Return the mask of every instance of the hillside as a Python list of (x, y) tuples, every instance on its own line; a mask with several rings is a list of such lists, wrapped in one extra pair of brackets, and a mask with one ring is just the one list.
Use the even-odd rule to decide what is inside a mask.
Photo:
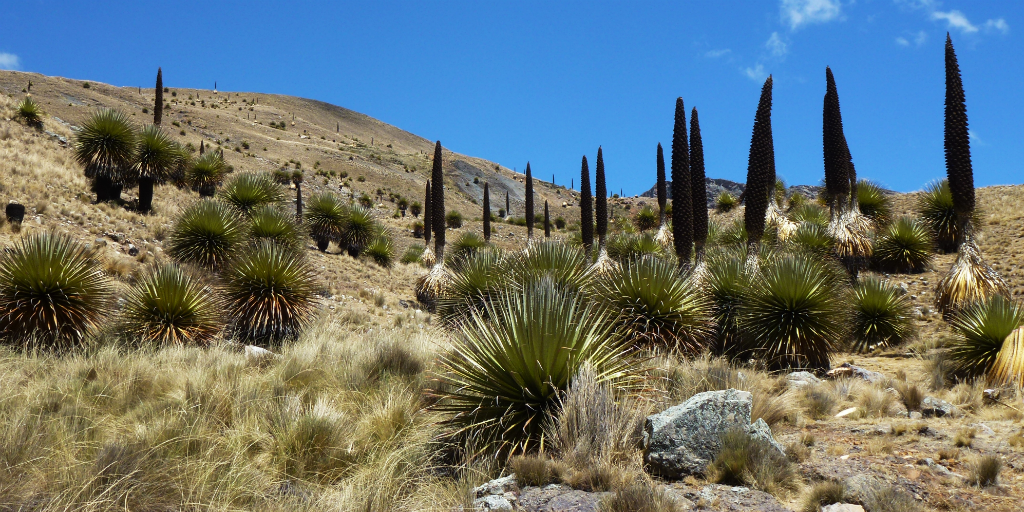
[[(389, 271), (332, 246), (325, 254), (308, 245), (305, 251), (320, 283), (321, 315), (299, 339), (274, 348), (279, 354), (253, 356), (230, 343), (140, 350), (101, 345), (62, 358), (0, 346), (0, 418), (9, 427), (0, 432), (0, 510), (175, 510), (197, 508), (237, 510), (473, 510), (471, 488), (510, 470), (482, 456), (450, 468), (435, 443), (444, 416), (428, 407), (434, 403), (443, 361), (459, 334), (416, 305), (412, 285), (427, 270), (418, 264), (397, 264)], [(644, 417), (714, 386), (748, 389), (770, 415), (772, 433), (785, 447), (793, 480), (770, 495), (744, 486), (718, 485), (702, 474), (671, 482), (648, 477), (636, 445), (627, 445), (612, 463), (555, 461), (565, 485), (529, 486), (530, 492), (597, 500), (596, 486), (579, 476), (610, 471), (608, 490), (635, 481), (656, 484), (677, 500), (678, 510), (803, 510), (803, 499), (820, 484), (874, 477), (905, 504), (876, 510), (1017, 510), (1024, 495), (1024, 419), (1018, 390), (1002, 389), (1000, 401), (988, 399), (983, 381), (946, 382), (935, 356), (954, 333), (934, 307), (934, 286), (954, 261), (954, 254), (936, 254), (930, 269), (919, 274), (884, 274), (907, 293), (916, 336), (901, 345), (859, 353), (834, 353), (832, 365), (848, 362), (883, 376), (870, 382), (858, 377), (796, 382), (795, 375), (767, 374), (756, 366), (730, 367), (725, 361), (673, 354), (653, 359), (650, 396), (621, 402), (623, 439), (636, 437)], [(36, 230), (62, 230), (97, 249), (105, 271), (122, 293), (152, 263), (167, 260), (162, 249), (177, 213), (198, 195), (169, 186), (157, 187), (152, 214), (142, 215), (118, 205), (96, 204), (69, 147), (75, 128), (99, 107), (121, 108), (141, 125), (151, 119), (152, 91), (0, 70), (0, 198), (25, 204), (28, 214), (20, 227), (0, 221), (0, 247)], [(419, 202), (430, 165), (432, 141), (341, 107), (289, 96), (169, 88), (163, 124), (181, 143), (221, 148), (236, 172), (298, 166), (306, 172), (305, 195), (324, 190), (375, 197), (373, 212), (393, 233), (399, 253), (422, 242), (409, 231), (415, 219), (397, 214), (397, 197)], [(987, 260), (1007, 280), (1013, 298), (1024, 296), (1024, 185), (978, 188), (980, 246)], [(481, 232), (479, 199), (484, 181), (492, 186), (492, 210), (502, 207), (508, 191), (514, 216), (522, 215), (523, 176), (480, 158), (447, 152), (444, 164), (449, 208), (461, 211), (468, 222), (448, 235), (449, 244), (463, 232)], [(553, 235), (565, 239), (579, 219), (573, 191), (538, 182), (538, 214), (545, 199), (571, 226)], [(46, 112), (40, 131), (13, 119), (15, 108), (32, 81), (31, 94)], [(1003, 464), (998, 484), (982, 488), (969, 483), (976, 459), (994, 455)], [(651, 198), (610, 199), (611, 230), (629, 229), (630, 217)], [(958, 408), (958, 413), (930, 418), (899, 389), (945, 400)], [(506, 249), (523, 249), (526, 228), (498, 222), (495, 244)], [(719, 233), (742, 227), (743, 207), (709, 214)], [(891, 195), (893, 216), (916, 215), (917, 193)], [(708, 180), (739, 195), (743, 184)], [(522, 510), (562, 510), (554, 505)]]
[[(367, 193), (373, 196), (387, 197), (391, 194), (407, 197), (410, 202), (422, 200), (423, 186), (429, 174), (433, 141), (348, 109), (319, 101), (288, 96), (246, 92), (214, 91), (168, 87), (164, 97), (170, 108), (164, 110), (163, 128), (175, 134), (181, 144), (206, 145), (223, 149), (227, 163), (238, 170), (268, 171), (299, 162), (308, 175), (317, 170), (321, 179), (313, 185), (337, 189), (343, 185), (345, 195)], [(153, 88), (118, 87), (96, 82), (11, 71), (0, 71), (0, 93), (19, 99), (29, 92), (52, 121), (46, 128), (52, 132), (55, 124), (71, 128), (80, 124), (98, 108), (117, 108), (131, 114), (139, 125), (152, 122)], [(497, 198), (509, 194), (513, 212), (521, 214), (524, 203), (523, 175), (483, 159), (445, 151), (446, 186), (452, 191), (450, 207), (472, 217), (481, 215), (474, 204), (481, 202), (484, 182), (489, 182), (497, 211)], [(538, 205), (545, 200), (561, 205), (565, 189), (538, 181), (536, 188)]]

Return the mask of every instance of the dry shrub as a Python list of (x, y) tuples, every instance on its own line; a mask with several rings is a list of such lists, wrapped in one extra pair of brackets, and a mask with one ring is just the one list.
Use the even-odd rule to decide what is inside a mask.
[(904, 380), (898, 380), (894, 383), (894, 387), (899, 394), (901, 400), (908, 411), (913, 411), (920, 410), (920, 405), (924, 397), (923, 391), (915, 384), (907, 382)]
[(803, 401), (807, 412), (810, 417), (817, 420), (824, 419), (830, 417), (838, 402), (833, 392), (822, 385), (817, 385), (813, 386), (808, 386), (803, 393)]
[(891, 484), (881, 480), (875, 479), (869, 487), (864, 490), (864, 494), (861, 498), (864, 508), (872, 512), (917, 512), (922, 509), (917, 502), (909, 495)]
[(600, 507), (600, 512), (678, 512), (679, 507), (674, 500), (652, 482), (645, 478), (638, 480), (615, 491), (615, 493), (601, 502)]
[(981, 487), (986, 487), (997, 484), (1000, 473), (1002, 469), (1002, 461), (997, 455), (987, 455), (977, 457), (968, 467), (969, 471), (968, 480), (971, 484)]
[(750, 437), (744, 430), (732, 430), (722, 435), (722, 447), (716, 458), (707, 468), (706, 475), (710, 481), (731, 485), (745, 485), (778, 496), (784, 496), (798, 488), (800, 479), (798, 470), (795, 465), (769, 443)]
[(976, 436), (977, 432), (975, 428), (967, 427), (969, 428), (960, 428), (954, 438), (954, 443), (956, 447), (971, 447), (973, 440)]
[(522, 486), (543, 486), (560, 480), (564, 472), (564, 467), (544, 455), (518, 455), (509, 460), (509, 468), (516, 478), (516, 482)]
[(559, 401), (556, 415), (547, 419), (544, 430), (551, 447), (567, 465), (578, 471), (614, 463), (633, 462), (642, 436), (643, 421), (651, 409), (646, 402), (630, 397), (617, 397), (609, 383), (598, 382), (592, 368), (588, 364), (581, 369)]
[(828, 481), (818, 483), (811, 487), (803, 499), (803, 503), (801, 508), (802, 512), (818, 512), (820, 508), (831, 504), (844, 502), (846, 494), (846, 487), (844, 483), (835, 481)]
[(895, 399), (893, 395), (889, 392), (872, 386), (865, 389), (860, 396), (858, 401), (858, 405), (868, 416), (875, 417), (884, 417), (888, 416)]

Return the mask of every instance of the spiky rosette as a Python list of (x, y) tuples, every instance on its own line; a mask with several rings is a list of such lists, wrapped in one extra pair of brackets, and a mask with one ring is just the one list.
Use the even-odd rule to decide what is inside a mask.
[(939, 281), (936, 290), (936, 306), (947, 319), (970, 304), (984, 300), (995, 295), (1010, 296), (1009, 289), (1005, 281), (982, 259), (980, 251), (973, 240), (969, 239), (960, 245), (956, 259), (948, 274)]
[(744, 214), (744, 222), (748, 236), (747, 271), (753, 273), (757, 273), (757, 255), (764, 230), (766, 213), (768, 206), (769, 192), (776, 180), (775, 164), (771, 122), (772, 94), (772, 77), (768, 76), (763, 86), (753, 127), (748, 160), (748, 172), (745, 193), (746, 208)]
[(994, 384), (1002, 386), (1014, 386), (1018, 389), (1024, 388), (1024, 327), (1019, 327), (1006, 337), (989, 371), (989, 381)]
[(1018, 302), (999, 296), (973, 303), (952, 317), (951, 324), (955, 336), (949, 345), (948, 357), (955, 373), (962, 377), (994, 376), (998, 360), (998, 375), (1004, 378), (1012, 375), (1013, 369), (1020, 367), (1019, 336), (1017, 332), (1024, 323), (1024, 310)]
[(700, 353), (713, 333), (712, 305), (693, 283), (680, 275), (674, 264), (669, 261), (648, 255), (626, 261), (618, 270), (598, 279), (596, 286), (598, 296), (614, 311), (619, 312), (615, 322), (626, 339), (638, 345), (658, 349), (668, 349), (690, 354)]
[(98, 263), (82, 245), (67, 235), (43, 232), (26, 236), (0, 254), (0, 338), (21, 348), (68, 349), (81, 343), (86, 334), (98, 328), (102, 319), (112, 308), (114, 291), (109, 281), (103, 274)]
[(195, 344), (205, 346), (223, 329), (220, 300), (199, 280), (171, 263), (157, 269), (143, 278), (127, 293), (122, 313), (124, 333), (134, 342), (139, 344), (174, 345)]
[(232, 319), (232, 332), (240, 339), (260, 344), (276, 344), (287, 338), (294, 338), (314, 319), (318, 304), (315, 272), (302, 255), (269, 241), (259, 241), (253, 249), (239, 253), (222, 275), (221, 289), (225, 298), (227, 312)]
[(415, 288), (415, 293), (418, 301), (426, 306), (428, 310), (433, 311), (436, 307), (438, 298), (442, 295), (452, 281), (451, 272), (444, 266), (443, 261), (439, 260), (428, 273), (417, 280)]

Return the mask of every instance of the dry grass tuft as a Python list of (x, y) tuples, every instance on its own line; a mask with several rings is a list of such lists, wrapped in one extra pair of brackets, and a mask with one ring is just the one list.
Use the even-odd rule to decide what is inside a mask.
[(1003, 462), (997, 455), (986, 455), (977, 457), (968, 467), (969, 469), (968, 482), (979, 487), (986, 487), (998, 484), (999, 475), (1002, 469)]
[(800, 478), (798, 469), (791, 461), (766, 442), (751, 438), (746, 432), (738, 430), (725, 433), (722, 437), (722, 447), (717, 457), (707, 468), (706, 475), (710, 481), (732, 485), (745, 485), (778, 496), (785, 496), (799, 487)]
[(604, 512), (678, 512), (679, 507), (674, 500), (652, 482), (644, 478), (616, 490), (614, 494), (601, 502), (599, 511)]
[(827, 481), (816, 484), (810, 488), (804, 498), (801, 508), (801, 512), (818, 512), (821, 507), (832, 504), (844, 502), (846, 494), (846, 487), (844, 483), (833, 481)]

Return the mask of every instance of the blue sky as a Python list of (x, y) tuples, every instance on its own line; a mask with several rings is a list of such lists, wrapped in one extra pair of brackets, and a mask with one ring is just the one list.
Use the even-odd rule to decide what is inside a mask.
[(227, 90), (278, 93), (318, 99), (356, 110), (443, 144), (454, 151), (485, 158), (522, 170), (529, 159), (536, 177), (554, 176), (560, 185), (579, 175), (579, 159), (603, 146), (610, 190), (636, 194), (654, 184), (656, 143), (670, 145), (675, 97), (699, 109), (708, 176), (744, 181), (751, 126), (761, 84), (768, 72), (775, 75), (773, 125), (778, 173), (792, 184), (814, 184), (822, 179), (821, 118), (825, 65), (831, 65), (837, 80), (847, 136), (859, 174), (901, 191), (912, 191), (944, 175), (942, 124), (944, 92), (943, 43), (947, 30), (952, 35), (964, 75), (976, 185), (1021, 183), (1024, 126), (1022, 2), (927, 0), (817, 0), (642, 2), (458, 1), (432, 2), (63, 2), (23, 0), (6, 5), (0, 41), (0, 67), (124, 85), (152, 86), (156, 66), (163, 66), (165, 85)]

